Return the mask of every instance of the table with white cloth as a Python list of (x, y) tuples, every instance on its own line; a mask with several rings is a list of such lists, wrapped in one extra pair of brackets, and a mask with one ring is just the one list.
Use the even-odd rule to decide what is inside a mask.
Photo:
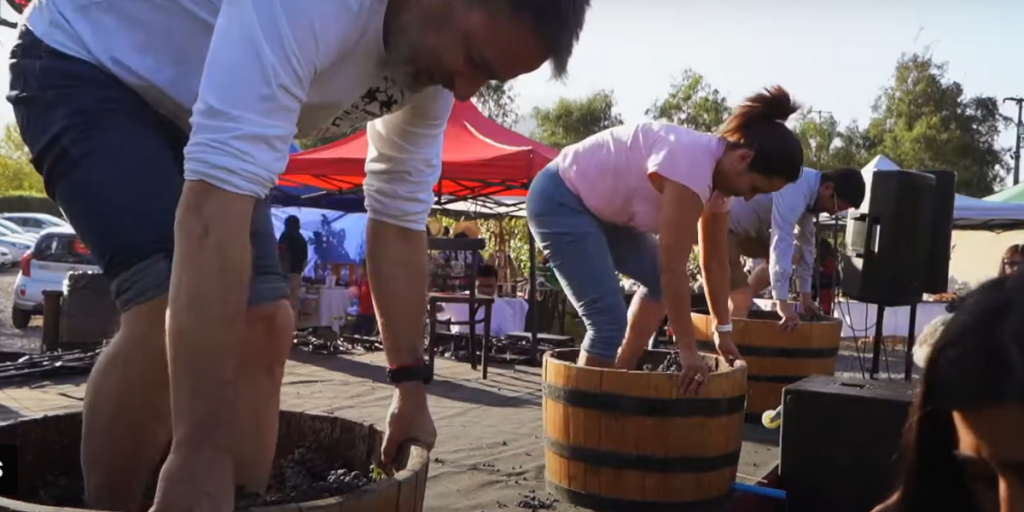
[(341, 327), (345, 322), (347, 312), (350, 306), (351, 301), (348, 290), (343, 287), (327, 287), (321, 286), (318, 291), (319, 297), (318, 324), (321, 326), (329, 326), (335, 331), (341, 333)]
[[(837, 298), (833, 307), (833, 317), (842, 320), (843, 325), (841, 336), (845, 338), (869, 338), (874, 336), (876, 323), (877, 305), (864, 303), (843, 298)], [(907, 337), (909, 329), (910, 306), (900, 306), (898, 307), (886, 307), (883, 316), (882, 337)], [(915, 321), (915, 336), (920, 335), (926, 326), (936, 318), (945, 314), (946, 303), (938, 302), (922, 302), (917, 305), (917, 315)], [(755, 299), (756, 306), (766, 310), (774, 310), (774, 301), (765, 299)]]
[[(524, 331), (528, 307), (528, 303), (523, 299), (517, 298), (495, 297), (492, 307), (490, 336), (495, 337), (503, 337), (510, 332)], [(438, 313), (437, 318), (442, 321), (463, 322), (469, 322), (468, 304), (454, 303), (442, 303), (443, 311)], [(479, 333), (483, 330), (484, 307), (477, 307), (476, 318), (478, 322), (474, 330)], [(456, 324), (451, 326), (451, 332), (458, 334), (469, 334), (469, 325), (462, 325)]]

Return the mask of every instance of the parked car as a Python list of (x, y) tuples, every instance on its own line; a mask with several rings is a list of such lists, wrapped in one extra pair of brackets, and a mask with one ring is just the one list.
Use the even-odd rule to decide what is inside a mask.
[(70, 226), (61, 226), (43, 231), (31, 251), (21, 256), (20, 263), (20, 272), (14, 285), (14, 299), (11, 315), (12, 325), (19, 329), (27, 327), (33, 316), (42, 313), (44, 291), (61, 290), (66, 276), (70, 271), (100, 271), (93, 261), (88, 248), (84, 245)]
[(16, 235), (23, 235), (31, 239), (33, 243), (38, 239), (38, 233), (30, 233), (26, 231), (16, 224), (7, 220), (0, 218), (0, 227)]
[(13, 257), (10, 251), (0, 246), (0, 268), (5, 269), (14, 266), (16, 261)]
[(19, 232), (8, 229), (1, 225), (0, 226), (0, 236), (10, 237), (13, 239), (20, 239), (32, 244), (38, 239), (38, 235), (25, 232)]
[(35, 241), (29, 241), (19, 237), (4, 236), (0, 236), (0, 246), (10, 252), (15, 261), (18, 261), (25, 253), (30, 251), (35, 243)]
[(6, 220), (17, 225), (27, 232), (32, 233), (39, 233), (50, 228), (69, 225), (65, 220), (51, 215), (38, 213), (6, 213), (0, 215), (0, 219)]

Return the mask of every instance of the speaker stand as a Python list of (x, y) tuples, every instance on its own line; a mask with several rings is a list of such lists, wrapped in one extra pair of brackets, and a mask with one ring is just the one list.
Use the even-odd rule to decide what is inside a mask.
[(872, 380), (876, 379), (879, 372), (881, 349), (883, 341), (883, 325), (885, 306), (881, 305), (876, 305), (876, 309), (875, 330), (873, 338), (872, 357), (869, 376)]
[(914, 364), (912, 352), (915, 344), (916, 330), (917, 303), (910, 305), (910, 310), (907, 340), (905, 350), (906, 350), (905, 359), (905, 373), (904, 377), (905, 381), (910, 382), (912, 378), (913, 366)]
[[(880, 369), (881, 350), (883, 341), (883, 325), (885, 306), (880, 305), (876, 305), (876, 324), (873, 338), (872, 357), (870, 372), (870, 379), (876, 380)], [(908, 327), (907, 340), (905, 350), (905, 367), (904, 380), (908, 382), (912, 380), (913, 366), (914, 365), (912, 356), (916, 335), (916, 326), (917, 304), (911, 304), (908, 322)]]

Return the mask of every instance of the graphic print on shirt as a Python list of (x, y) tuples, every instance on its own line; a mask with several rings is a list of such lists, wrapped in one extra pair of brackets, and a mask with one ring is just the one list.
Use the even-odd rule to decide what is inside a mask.
[(399, 109), (408, 95), (390, 76), (384, 75), (382, 79), (382, 83), (369, 88), (353, 103), (338, 114), (326, 125), (315, 131), (312, 137), (317, 138), (331, 137), (339, 134), (343, 134), (362, 124), (389, 114)]

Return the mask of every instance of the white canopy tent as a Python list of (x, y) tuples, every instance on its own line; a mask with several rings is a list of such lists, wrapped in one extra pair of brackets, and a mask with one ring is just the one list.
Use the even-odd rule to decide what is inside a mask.
[[(1003, 231), (1024, 228), (1024, 204), (1001, 203), (957, 194), (955, 198), (954, 211), (954, 229), (978, 229), (988, 231)], [(889, 158), (883, 155), (878, 155), (867, 164), (861, 171), (864, 176), (867, 188), (867, 194), (861, 208), (866, 208), (869, 203), (872, 177), (875, 172), (893, 171), (902, 169)]]

